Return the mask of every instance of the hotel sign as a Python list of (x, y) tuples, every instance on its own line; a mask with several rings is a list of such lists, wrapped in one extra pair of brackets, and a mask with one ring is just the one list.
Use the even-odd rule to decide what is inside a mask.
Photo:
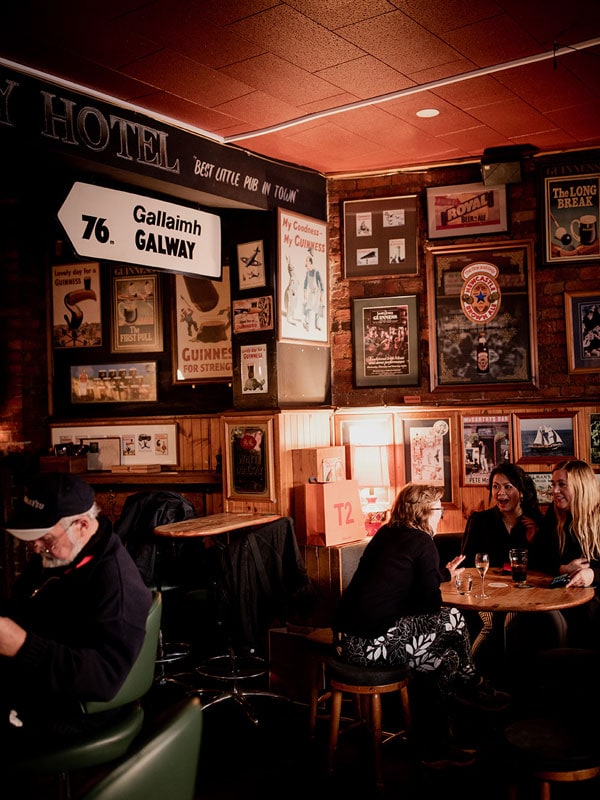
[(79, 182), (75, 182), (59, 212), (58, 217), (78, 256), (116, 261), (217, 278), (221, 278), (220, 218), (216, 215), (147, 197)]

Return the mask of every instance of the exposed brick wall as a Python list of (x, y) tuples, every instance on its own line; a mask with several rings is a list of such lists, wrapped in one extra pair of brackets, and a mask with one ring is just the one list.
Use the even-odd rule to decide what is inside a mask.
[[(426, 172), (346, 179), (331, 179), (328, 183), (329, 225), (329, 260), (331, 295), (332, 401), (334, 406), (365, 406), (402, 404), (405, 395), (419, 395), (424, 405), (461, 404), (479, 406), (516, 402), (552, 402), (597, 401), (600, 396), (600, 376), (596, 374), (569, 375), (565, 326), (564, 293), (584, 290), (594, 294), (600, 291), (600, 264), (542, 266), (538, 226), (539, 199), (537, 195), (537, 172), (534, 162), (524, 162), (523, 183), (508, 185), (509, 233), (492, 236), (432, 240), (429, 245), (450, 244), (469, 244), (529, 239), (534, 243), (534, 275), (537, 324), (539, 387), (507, 391), (484, 391), (480, 386), (476, 391), (443, 389), (431, 393), (429, 375), (429, 341), (425, 247), (428, 243), (425, 189), (430, 186), (444, 186), (482, 181), (478, 165), (463, 165), (430, 170)], [(356, 298), (418, 294), (420, 299), (419, 311), (421, 376), (420, 387), (353, 388), (351, 301)], [(381, 278), (345, 280), (343, 274), (342, 201), (416, 194), (419, 202), (419, 275), (415, 277), (394, 276)]]

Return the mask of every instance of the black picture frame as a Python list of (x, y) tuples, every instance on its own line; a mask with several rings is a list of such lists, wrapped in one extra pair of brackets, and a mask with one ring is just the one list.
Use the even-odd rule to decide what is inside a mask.
[(352, 314), (354, 381), (356, 387), (393, 386), (414, 386), (419, 384), (420, 376), (418, 314), (418, 299), (416, 295), (354, 299)]
[(365, 278), (387, 275), (412, 276), (418, 275), (418, 208), (416, 195), (408, 195), (373, 199), (353, 200), (343, 201), (344, 274), (346, 278)]

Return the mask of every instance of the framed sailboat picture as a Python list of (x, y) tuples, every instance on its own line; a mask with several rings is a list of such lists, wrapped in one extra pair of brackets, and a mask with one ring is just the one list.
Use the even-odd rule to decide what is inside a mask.
[(517, 463), (549, 463), (568, 458), (577, 458), (575, 448), (577, 440), (576, 422), (577, 418), (577, 412), (566, 412), (543, 416), (533, 413), (515, 415), (515, 454)]

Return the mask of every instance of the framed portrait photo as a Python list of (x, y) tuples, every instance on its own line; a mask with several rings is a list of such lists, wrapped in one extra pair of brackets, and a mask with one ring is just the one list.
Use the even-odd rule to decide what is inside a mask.
[(382, 386), (411, 386), (418, 385), (420, 380), (419, 354), (418, 307), (416, 295), (353, 300), (352, 332), (353, 336), (354, 380), (356, 387)]
[(458, 245), (430, 248), (427, 254), (430, 361), (431, 388), (452, 387), (459, 389), (485, 385), (486, 389), (506, 389), (507, 385), (534, 387), (537, 382), (537, 345), (535, 319), (535, 293), (533, 289), (533, 247), (531, 241), (513, 241), (494, 244), (481, 244), (465, 247)]
[(565, 316), (568, 368), (569, 373), (597, 373), (600, 369), (600, 292), (591, 294), (587, 292), (565, 292)]
[(508, 230), (508, 223), (505, 185), (488, 187), (481, 183), (426, 188), (428, 225), (428, 235), (430, 239), (446, 237), (454, 237), (504, 232)]
[(414, 276), (418, 274), (417, 243), (417, 199), (415, 195), (373, 199), (344, 201), (343, 206), (344, 246), (344, 272), (346, 278), (364, 278), (386, 275)]
[(327, 245), (327, 223), (322, 221), (278, 208), (278, 295), (279, 323), (278, 338), (282, 341), (301, 341), (306, 343), (325, 344), (329, 342), (329, 315)]

